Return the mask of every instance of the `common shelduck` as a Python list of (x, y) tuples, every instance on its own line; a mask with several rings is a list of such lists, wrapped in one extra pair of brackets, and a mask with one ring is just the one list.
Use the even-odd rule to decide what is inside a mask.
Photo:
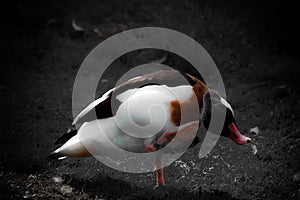
[[(66, 157), (91, 156), (91, 154), (86, 145), (101, 147), (107, 151), (107, 139), (118, 142), (119, 147), (128, 151), (145, 153), (146, 152), (152, 152), (162, 148), (171, 141), (178, 134), (188, 135), (192, 131), (196, 129), (201, 121), (204, 126), (207, 129), (210, 123), (211, 107), (226, 109), (226, 116), (221, 135), (229, 138), (241, 145), (251, 141), (251, 139), (243, 135), (238, 131), (231, 105), (215, 91), (207, 87), (203, 82), (191, 75), (173, 70), (163, 70), (133, 78), (113, 88), (107, 92), (100, 98), (94, 101), (79, 113), (72, 123), (73, 128), (57, 140), (56, 144), (64, 144), (51, 153), (51, 157), (57, 158)], [(157, 186), (161, 186), (165, 185), (163, 174), (162, 162), (157, 161), (156, 168), (157, 181), (156, 182)], [(98, 130), (99, 123), (102, 126), (106, 135), (93, 141), (89, 136), (93, 132)], [(84, 120), (85, 116), (93, 110), (96, 111), (97, 119), (89, 121)], [(195, 146), (199, 141), (199, 137), (191, 137), (193, 140), (190, 146)], [(151, 132), (159, 130), (159, 134), (152, 137)], [(193, 108), (192, 104), (197, 102), (199, 110)], [(135, 127), (127, 124), (132, 124), (132, 120), (139, 126)], [(181, 82), (183, 75), (188, 82)], [(147, 127), (140, 130), (139, 127)], [(133, 136), (129, 132), (134, 132)]]

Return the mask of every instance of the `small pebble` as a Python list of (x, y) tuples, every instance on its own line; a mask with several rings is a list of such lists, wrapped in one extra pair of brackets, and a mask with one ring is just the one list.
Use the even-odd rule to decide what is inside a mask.
[(73, 188), (72, 187), (67, 185), (63, 185), (60, 189), (61, 193), (65, 194), (69, 194), (72, 193)]
[(258, 135), (259, 131), (259, 129), (256, 125), (256, 127), (250, 129), (249, 132), (250, 133), (257, 135)]
[(293, 180), (295, 182), (299, 182), (300, 180), (300, 172), (295, 174), (294, 173)]
[(255, 155), (256, 155), (258, 151), (256, 145), (251, 144), (252, 153)]
[(76, 24), (75, 20), (72, 20), (72, 26), (75, 31), (80, 32), (84, 32), (85, 30), (85, 29), (81, 27)]
[(61, 177), (57, 176), (53, 177), (52, 180), (56, 183), (62, 183), (63, 179)]

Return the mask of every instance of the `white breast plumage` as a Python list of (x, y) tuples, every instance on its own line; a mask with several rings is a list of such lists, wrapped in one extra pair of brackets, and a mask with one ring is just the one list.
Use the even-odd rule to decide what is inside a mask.
[(155, 86), (147, 86), (139, 89), (135, 89), (129, 90), (117, 96), (117, 97), (122, 103), (118, 110), (116, 114), (116, 121), (119, 127), (124, 131), (131, 135), (138, 137), (150, 137), (159, 132), (174, 128), (176, 126), (171, 121), (171, 116), (170, 102), (174, 100), (185, 101), (190, 98), (193, 94), (192, 87), (188, 86), (168, 87), (163, 85), (159, 86), (153, 85)]

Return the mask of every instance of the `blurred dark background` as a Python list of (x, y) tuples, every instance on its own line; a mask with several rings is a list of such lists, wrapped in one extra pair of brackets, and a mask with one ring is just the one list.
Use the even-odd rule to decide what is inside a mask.
[[(178, 179), (176, 174), (181, 173), (182, 169), (175, 166), (167, 168), (174, 192), (170, 197), (214, 199), (224, 198), (251, 199), (264, 199), (299, 198), (299, 110), (299, 28), (299, 8), (295, 2), (246, 0), (241, 1), (237, 0), (143, 1), (136, 0), (128, 1), (98, 1), (94, 0), (80, 1), (13, 1), (1, 6), (1, 32), (0, 103), (1, 114), (0, 161), (0, 185), (3, 198), (36, 198), (40, 197), (57, 198), (121, 198), (154, 198), (149, 188), (154, 181), (154, 175), (140, 175), (124, 174), (107, 168), (91, 159), (73, 159), (59, 163), (47, 160), (46, 156), (54, 147), (55, 138), (64, 133), (72, 120), (72, 90), (77, 71), (85, 57), (97, 44), (116, 33), (137, 27), (154, 26), (169, 28), (179, 31), (195, 39), (208, 51), (219, 68), (225, 82), (228, 98), (232, 103), (242, 130), (247, 133), (250, 127), (258, 126), (261, 131), (258, 135), (251, 135), (258, 150), (257, 155), (252, 153), (252, 147), (237, 147), (225, 139), (220, 141), (212, 154), (223, 159), (208, 158), (197, 160), (197, 150), (189, 151), (182, 159), (187, 163), (195, 162), (195, 168), (182, 179)], [(100, 94), (112, 86), (120, 75), (129, 68), (130, 62), (125, 65), (120, 62), (114, 75), (108, 75), (102, 84)], [(73, 188), (72, 193), (67, 195), (61, 192), (61, 187), (52, 181), (53, 176), (63, 177), (64, 183)], [(207, 175), (200, 172), (212, 166), (216, 169)], [(72, 20), (85, 31), (76, 31), (72, 25)], [(178, 66), (179, 62), (169, 59), (165, 63)], [(224, 159), (230, 164), (231, 168), (225, 168)], [(132, 60), (139, 53), (131, 54)], [(43, 188), (37, 185), (45, 183)]]

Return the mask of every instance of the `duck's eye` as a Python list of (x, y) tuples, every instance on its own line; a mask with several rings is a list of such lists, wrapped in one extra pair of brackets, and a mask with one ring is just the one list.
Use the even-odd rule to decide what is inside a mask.
[(234, 112), (231, 106), (225, 99), (221, 97), (221, 103), (227, 107), (232, 113), (233, 117), (234, 116)]

